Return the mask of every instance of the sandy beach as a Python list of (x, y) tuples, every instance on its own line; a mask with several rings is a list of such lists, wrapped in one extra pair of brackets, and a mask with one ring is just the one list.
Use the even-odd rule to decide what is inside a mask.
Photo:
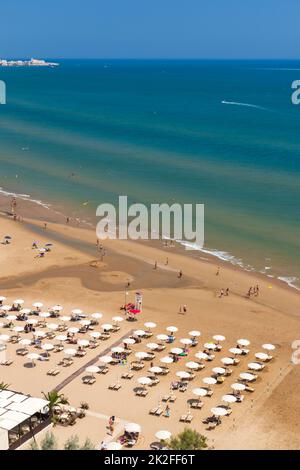
[[(101, 442), (115, 440), (122, 434), (126, 423), (135, 422), (141, 426), (141, 433), (134, 449), (148, 449), (155, 440), (155, 433), (161, 429), (169, 430), (174, 435), (188, 426), (207, 436), (209, 448), (218, 449), (298, 449), (300, 445), (299, 426), (300, 407), (297, 388), (300, 378), (300, 368), (292, 363), (292, 342), (300, 338), (300, 297), (298, 292), (282, 283), (254, 273), (249, 273), (201, 253), (188, 253), (181, 247), (166, 247), (162, 243), (113, 240), (103, 242), (105, 256), (97, 251), (95, 231), (92, 227), (65, 223), (65, 218), (44, 208), (25, 201), (18, 202), (18, 211), (22, 221), (15, 221), (5, 213), (9, 208), (10, 198), (0, 199), (0, 239), (8, 234), (13, 238), (9, 245), (0, 244), (0, 295), (8, 298), (4, 303), (12, 304), (15, 298), (25, 299), (24, 307), (30, 307), (36, 301), (42, 302), (45, 310), (56, 303), (64, 307), (61, 315), (69, 315), (72, 309), (79, 308), (88, 316), (99, 311), (104, 315), (94, 329), (101, 332), (101, 323), (112, 323), (112, 316), (123, 316), (119, 331), (113, 333), (95, 349), (87, 348), (85, 357), (74, 357), (73, 364), (68, 367), (57, 366), (63, 357), (63, 352), (50, 352), (49, 361), (37, 361), (33, 368), (26, 357), (17, 355), (18, 344), (7, 342), (7, 356), (14, 361), (10, 366), (0, 366), (0, 381), (10, 384), (9, 389), (38, 397), (56, 388), (68, 398), (71, 405), (77, 408), (83, 400), (90, 405), (86, 415), (73, 426), (56, 425), (52, 428), (61, 448), (68, 437), (77, 434), (82, 443), (88, 436), (98, 448)], [(149, 375), (150, 362), (146, 361), (143, 370), (135, 371), (132, 380), (121, 379), (137, 351), (150, 351), (145, 344), (157, 341), (156, 335), (164, 333), (169, 325), (175, 325), (178, 329), (174, 343), (165, 345), (164, 351), (155, 353), (154, 365), (161, 365), (160, 359), (168, 354), (171, 348), (182, 346), (180, 339), (189, 337), (190, 330), (200, 330), (197, 347), (189, 347), (187, 355), (169, 366), (169, 374), (159, 377), (159, 384), (150, 387), (147, 397), (136, 396), (137, 378)], [(272, 343), (277, 348), (271, 352), (273, 358), (258, 374), (253, 393), (242, 392), (245, 396), (243, 402), (230, 404), (233, 413), (222, 418), (221, 425), (210, 431), (201, 421), (211, 415), (210, 408), (223, 404), (222, 396), (232, 392), (230, 385), (237, 381), (240, 373), (248, 371), (248, 363), (253, 362), (265, 343)], [(162, 398), (169, 394), (171, 382), (179, 380), (175, 372), (188, 370), (185, 365), (188, 361), (195, 361), (195, 353), (204, 349), (203, 344), (211, 340), (217, 334), (226, 336), (220, 352), (214, 352), (213, 362), (204, 361), (204, 369), (196, 372), (184, 393), (175, 389), (176, 401), (170, 404), (170, 416), (151, 416), (148, 411), (160, 404), (166, 409)], [(179, 421), (182, 414), (186, 414), (191, 400), (195, 399), (192, 389), (205, 386), (201, 379), (212, 375), (212, 368), (222, 366), (221, 358), (230, 355), (228, 349), (236, 346), (238, 338), (247, 338), (250, 342), (248, 355), (239, 356), (239, 364), (231, 367), (232, 373), (220, 384), (212, 385), (213, 396), (202, 398), (203, 406), (201, 410), (190, 408), (194, 419), (188, 424)], [(156, 322), (151, 339), (132, 345), (127, 365), (108, 365), (109, 371), (106, 375), (96, 374), (96, 382), (92, 385), (83, 384), (85, 365), (92, 363), (99, 365), (98, 357), (109, 353), (111, 346), (123, 345), (122, 340), (138, 329), (145, 329), (144, 322)], [(135, 322), (129, 322), (120, 308), (126, 300), (133, 303), (136, 290), (143, 293), (143, 307)], [(37, 251), (31, 248), (34, 241), (40, 246), (53, 242), (53, 249), (43, 257), (37, 257)], [(117, 416), (113, 437), (107, 434), (108, 419), (112, 415)], [(249, 287), (259, 285), (259, 295), (246, 298)], [(108, 386), (119, 381), (122, 387), (117, 391), (109, 390)], [(53, 368), (60, 368), (58, 376), (50, 376), (46, 373)], [(89, 332), (76, 334), (79, 339), (90, 339)], [(230, 295), (219, 297), (220, 289), (228, 289)], [(59, 322), (59, 318), (47, 318), (47, 324)], [(186, 304), (187, 313), (180, 313), (179, 308)], [(0, 334), (7, 334), (7, 328), (0, 328)], [(37, 352), (35, 346), (29, 346), (30, 352)], [(21, 332), (21, 338), (33, 336)], [(177, 276), (180, 270), (184, 273), (181, 279)], [(127, 297), (124, 288), (129, 283)], [(24, 324), (15, 320), (14, 326)], [(42, 439), (43, 431), (36, 439)]]

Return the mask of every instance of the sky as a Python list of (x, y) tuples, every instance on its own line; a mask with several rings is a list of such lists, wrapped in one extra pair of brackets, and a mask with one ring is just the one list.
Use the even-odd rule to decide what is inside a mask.
[(0, 0), (0, 58), (8, 58), (41, 57), (46, 58), (142, 58), (146, 59), (161, 58), (199, 58), (244, 59), (269, 58), (298, 59), (300, 50), (300, 4), (299, 0), (96, 0)]

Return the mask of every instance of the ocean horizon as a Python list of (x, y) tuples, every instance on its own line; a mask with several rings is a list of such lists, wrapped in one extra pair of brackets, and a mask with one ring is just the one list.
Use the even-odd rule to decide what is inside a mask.
[(24, 195), (70, 216), (86, 220), (95, 220), (96, 207), (103, 202), (117, 203), (118, 195), (128, 195), (129, 202), (156, 203), (205, 203), (205, 245), (203, 251), (240, 266), (282, 280), (299, 289), (300, 245), (299, 235), (300, 167), (300, 108), (291, 103), (291, 83), (300, 78), (300, 61), (250, 60), (164, 60), (61, 59), (59, 68), (0, 68), (0, 79), (7, 83), (7, 104), (0, 107), (0, 192)]

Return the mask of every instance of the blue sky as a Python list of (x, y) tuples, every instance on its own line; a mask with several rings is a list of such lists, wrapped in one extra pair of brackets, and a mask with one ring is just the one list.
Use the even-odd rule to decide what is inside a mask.
[(0, 0), (0, 57), (25, 57), (29, 56), (52, 57), (65, 57), (142, 58), (298, 58), (300, 47), (300, 0), (96, 0), (52, 0), (48, 2), (40, 0)]

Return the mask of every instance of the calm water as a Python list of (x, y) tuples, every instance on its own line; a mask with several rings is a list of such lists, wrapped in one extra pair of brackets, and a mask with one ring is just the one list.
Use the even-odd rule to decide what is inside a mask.
[(0, 186), (5, 190), (28, 194), (72, 215), (87, 219), (94, 215), (96, 206), (102, 202), (116, 202), (117, 195), (126, 193), (132, 202), (196, 202), (206, 204), (206, 237), (205, 248), (231, 260), (273, 276), (286, 278), (297, 286), (300, 266), (300, 185), (300, 106), (291, 105), (291, 81), (300, 78), (300, 62), (130, 61), (74, 61), (62, 61), (57, 69), (0, 69), (0, 78), (7, 83), (7, 105), (0, 108)]

